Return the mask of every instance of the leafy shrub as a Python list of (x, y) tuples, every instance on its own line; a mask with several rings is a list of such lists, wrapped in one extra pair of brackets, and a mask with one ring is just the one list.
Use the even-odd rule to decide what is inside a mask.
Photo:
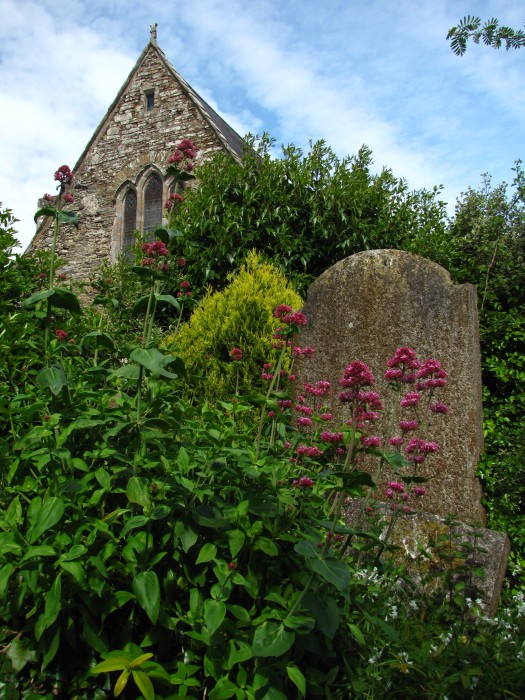
[(425, 253), (438, 262), (444, 260), (441, 246), (446, 245), (444, 203), (438, 199), (440, 188), (429, 191), (410, 191), (405, 180), (396, 178), (386, 167), (378, 175), (372, 171), (372, 152), (364, 145), (355, 156), (339, 159), (323, 140), (312, 144), (307, 154), (293, 145), (283, 147), (281, 158), (274, 158), (274, 141), (266, 134), (260, 138), (247, 137), (242, 164), (225, 155), (218, 155), (198, 169), (199, 187), (185, 195), (185, 200), (173, 220), (173, 225), (181, 230), (180, 251), (189, 260), (192, 278), (197, 286), (211, 285), (215, 289), (221, 289), (226, 282), (227, 274), (238, 269), (244, 258), (244, 251), (253, 248), (265, 255), (281, 269), (302, 294), (309, 283), (337, 261), (362, 250), (380, 248), (406, 248), (416, 253), (417, 240), (425, 247)]
[[(203, 380), (196, 390), (198, 395), (214, 400), (227, 398), (237, 389), (242, 392), (249, 392), (259, 385), (262, 365), (267, 361), (272, 352), (273, 334), (280, 324), (272, 313), (278, 304), (288, 304), (296, 308), (302, 306), (302, 300), (290, 286), (285, 277), (273, 264), (264, 261), (261, 255), (252, 250), (237, 274), (231, 276), (227, 287), (219, 292), (209, 291), (193, 313), (189, 321), (181, 327), (178, 333), (167, 336), (164, 342), (167, 348), (174, 347), (183, 359), (190, 374), (203, 376)], [(242, 360), (236, 360), (229, 355), (234, 347), (242, 350)]]

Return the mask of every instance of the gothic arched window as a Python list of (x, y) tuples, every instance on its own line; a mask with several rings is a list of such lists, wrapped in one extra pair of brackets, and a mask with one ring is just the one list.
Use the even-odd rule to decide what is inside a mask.
[(135, 191), (129, 188), (124, 199), (123, 216), (122, 249), (124, 254), (128, 254), (135, 242), (134, 233), (137, 226), (136, 222), (137, 216), (137, 197)]
[(152, 175), (148, 180), (144, 193), (144, 202), (143, 231), (144, 235), (155, 230), (158, 227), (162, 225), (163, 209), (163, 203), (162, 199), (163, 193), (163, 186), (161, 178), (157, 175)]

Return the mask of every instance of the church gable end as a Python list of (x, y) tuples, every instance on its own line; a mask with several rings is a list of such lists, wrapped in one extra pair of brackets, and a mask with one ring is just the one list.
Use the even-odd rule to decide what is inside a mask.
[[(229, 151), (239, 158), (242, 140), (192, 89), (178, 74), (152, 39), (147, 46), (74, 168), (75, 177), (73, 191), (75, 203), (69, 208), (79, 214), (80, 225), (78, 231), (72, 227), (62, 227), (56, 252), (66, 262), (61, 270), (71, 277), (86, 279), (97, 269), (103, 258), (115, 258), (128, 251), (134, 240), (133, 233), (136, 228), (145, 234), (162, 223), (163, 204), (169, 196), (171, 183), (163, 176), (169, 155), (182, 139), (189, 138), (196, 145), (196, 166), (216, 151)], [(45, 221), (37, 231), (29, 250), (50, 247), (51, 231)]]

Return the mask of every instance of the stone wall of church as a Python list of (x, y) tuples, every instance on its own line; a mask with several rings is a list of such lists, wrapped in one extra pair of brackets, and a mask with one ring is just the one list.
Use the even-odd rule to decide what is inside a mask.
[[(75, 178), (71, 191), (75, 198), (75, 203), (66, 207), (78, 214), (80, 222), (78, 230), (71, 226), (60, 226), (57, 254), (65, 261), (60, 271), (70, 277), (87, 280), (98, 267), (104, 258), (116, 259), (122, 250), (121, 231), (121, 218), (118, 214), (117, 193), (128, 183), (138, 184), (148, 169), (156, 169), (163, 175), (170, 154), (183, 137), (191, 139), (196, 146), (196, 166), (215, 151), (225, 150), (219, 138), (175, 77), (167, 68), (157, 49), (150, 44), (137, 67), (126, 89), (104, 119), (90, 144), (75, 166)], [(48, 223), (43, 222), (33, 240), (28, 252), (51, 247), (52, 231)], [(154, 94), (154, 108), (148, 112), (146, 96), (149, 92)], [(165, 200), (168, 195), (168, 183), (165, 183)], [(138, 189), (139, 198), (143, 193)]]

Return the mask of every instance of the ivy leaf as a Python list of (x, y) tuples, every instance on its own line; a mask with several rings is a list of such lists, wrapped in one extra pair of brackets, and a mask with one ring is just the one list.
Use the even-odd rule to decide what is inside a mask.
[(50, 389), (53, 395), (58, 396), (64, 386), (68, 386), (68, 380), (62, 367), (52, 366), (41, 370), (36, 377), (37, 384), (42, 388), (46, 389), (46, 388)]
[(19, 673), (26, 665), (26, 664), (35, 660), (36, 656), (35, 650), (27, 647), (27, 642), (15, 638), (8, 646), (6, 653), (12, 664), (15, 673)]

